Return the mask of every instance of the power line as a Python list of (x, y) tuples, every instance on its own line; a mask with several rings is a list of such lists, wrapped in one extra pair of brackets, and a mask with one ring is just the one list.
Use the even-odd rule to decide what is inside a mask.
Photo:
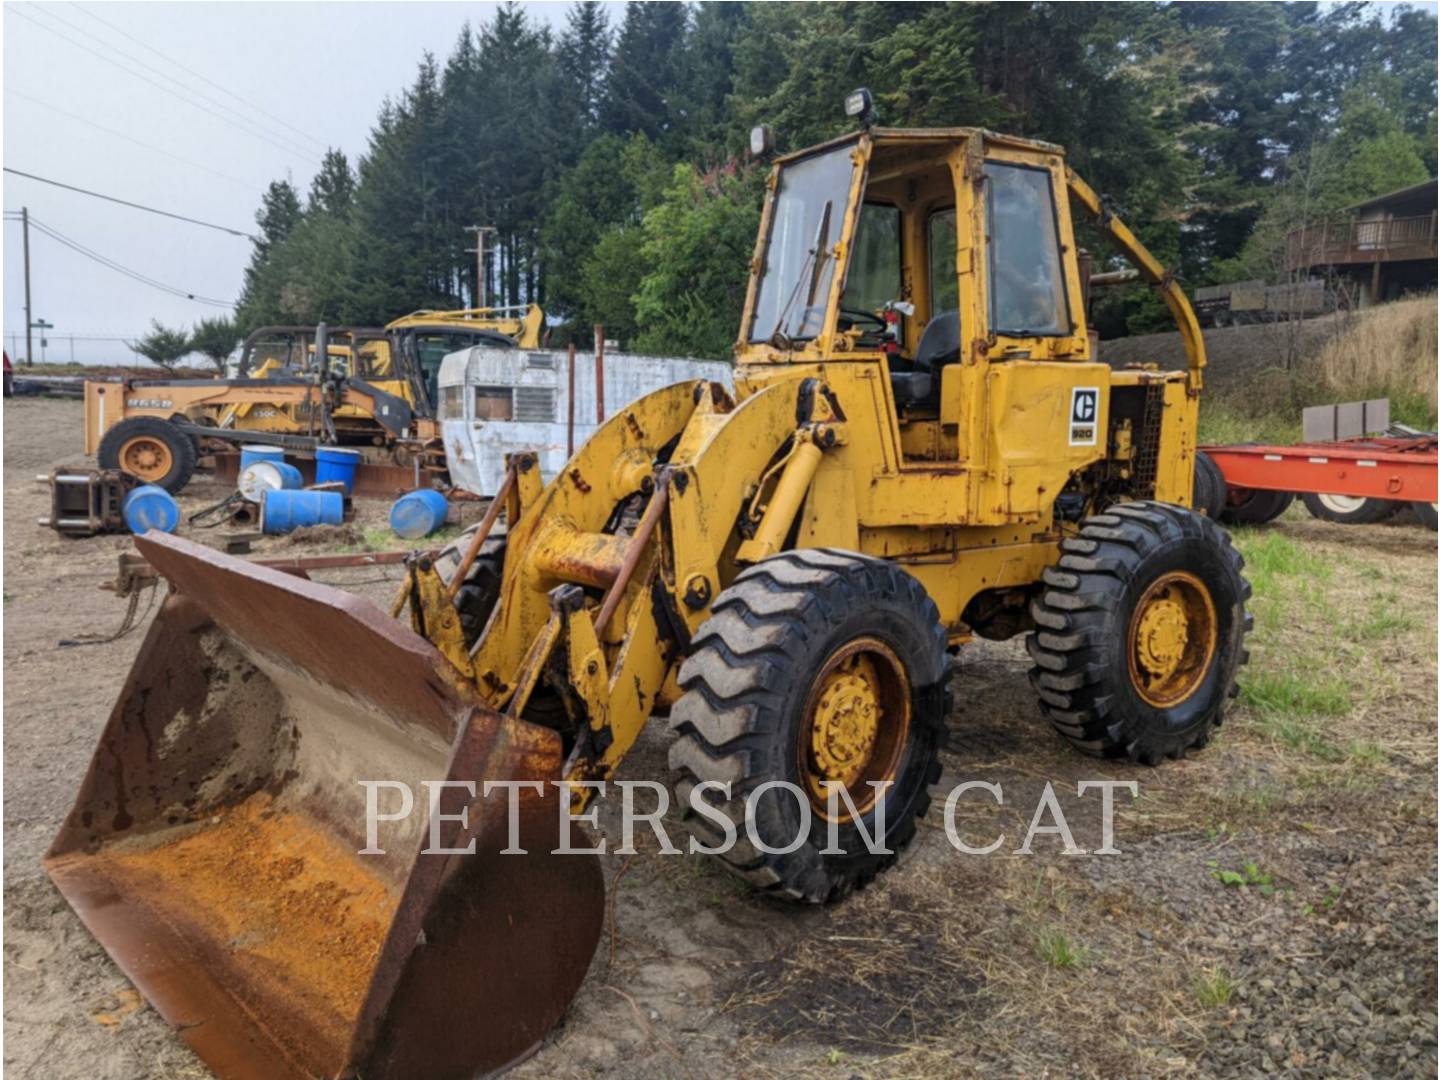
[(182, 92), (225, 111), (235, 117), (235, 121), (271, 135), (276, 139), (289, 144), (296, 153), (304, 154), (309, 153), (309, 148), (290, 137), (244, 115), (231, 107), (195, 89), (167, 71), (162, 70), (131, 54), (115, 49), (112, 42), (66, 19), (57, 12), (54, 5), (41, 6), (32, 4), (49, 18), (93, 41), (127, 61), (172, 83)]
[(318, 147), (327, 146), (323, 141), (312, 136), (279, 117), (194, 70), (180, 63), (141, 39), (135, 37), (86, 8), (76, 4), (78, 10), (129, 40), (141, 46), (168, 63), (264, 116), (301, 136)]
[(176, 296), (212, 306), (233, 307), (233, 304), (213, 298), (200, 296), (188, 290), (168, 285), (123, 265), (67, 237), (41, 222), (31, 214), (30, 223), (44, 234), (69, 248), (126, 276)]
[(30, 215), (30, 224), (43, 234), (72, 250), (134, 280), (175, 296), (210, 306), (232, 308), (234, 303), (198, 295), (191, 291), (166, 284), (123, 265), (69, 238)]
[[(289, 154), (315, 164), (319, 164), (318, 160), (307, 152), (277, 141), (265, 134), (253, 130), (243, 125), (253, 123), (242, 117), (240, 123), (198, 102), (187, 99), (174, 90), (127, 67), (111, 56), (91, 48), (12, 5), (7, 10), (115, 67), (129, 75), (158, 89), (237, 128), (246, 134), (277, 147)], [(50, 16), (49, 9), (45, 7), (44, 12)]]
[(163, 149), (135, 138), (123, 132), (107, 127), (85, 117), (65, 110), (6, 85), (5, 94), (22, 99), (103, 132), (130, 142), (144, 149), (208, 173), (244, 189), (253, 192), (258, 185), (246, 183), (230, 175), (200, 163), (188, 160)]
[(221, 231), (239, 237), (256, 240), (254, 235), (235, 229), (144, 205), (25, 172), (6, 166), (3, 171), (58, 187), (159, 215)]

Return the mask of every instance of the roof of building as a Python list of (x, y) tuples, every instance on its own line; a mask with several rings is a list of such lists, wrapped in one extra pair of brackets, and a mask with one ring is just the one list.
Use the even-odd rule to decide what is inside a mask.
[(1433, 177), (1419, 183), (1358, 202), (1345, 208), (1347, 210), (1359, 210), (1372, 206), (1421, 194), (1428, 188), (1432, 193), (1436, 190), (1437, 179)]

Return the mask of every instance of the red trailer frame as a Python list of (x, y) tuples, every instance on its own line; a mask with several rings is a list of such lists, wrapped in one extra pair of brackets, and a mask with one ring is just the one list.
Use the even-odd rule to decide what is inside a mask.
[(1397, 437), (1365, 437), (1332, 442), (1304, 443), (1284, 446), (1258, 445), (1201, 446), (1221, 470), (1228, 488), (1339, 495), (1400, 501), (1435, 503), (1437, 499), (1437, 437), (1430, 435)]

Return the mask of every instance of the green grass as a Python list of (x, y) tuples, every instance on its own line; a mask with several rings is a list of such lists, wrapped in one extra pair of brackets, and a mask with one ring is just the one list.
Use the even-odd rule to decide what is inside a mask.
[(1052, 928), (1041, 932), (1037, 940), (1037, 951), (1040, 958), (1053, 967), (1060, 969), (1070, 969), (1082, 966), (1086, 961), (1090, 951), (1088, 946), (1074, 941), (1062, 931)]
[(1253, 887), (1266, 896), (1275, 893), (1272, 874), (1261, 871), (1257, 863), (1246, 863), (1238, 870), (1221, 869), (1216, 861), (1212, 860), (1208, 864), (1211, 868), (1211, 876), (1225, 887), (1245, 890)]
[(1298, 441), (1301, 435), (1299, 409), (1293, 411), (1293, 417), (1271, 412), (1255, 414), (1226, 401), (1202, 400), (1199, 418), (1198, 440), (1201, 445), (1220, 445), (1252, 442), (1271, 443), (1286, 443)]
[(1277, 531), (1263, 528), (1238, 528), (1231, 531), (1234, 541), (1245, 560), (1245, 573), (1256, 595), (1281, 599), (1296, 589), (1294, 581), (1280, 582), (1279, 578), (1300, 578), (1307, 582), (1328, 582), (1332, 575), (1332, 566), (1326, 559)]
[(1343, 633), (1346, 638), (1359, 642), (1372, 642), (1386, 639), (1410, 631), (1418, 625), (1418, 621), (1414, 615), (1396, 609), (1400, 599), (1393, 593), (1385, 593), (1375, 598), (1369, 611), (1361, 618), (1347, 624)]
[(1195, 980), (1194, 991), (1197, 1001), (1203, 1006), (1209, 1008), (1219, 1008), (1228, 1005), (1232, 998), (1237, 984), (1223, 968), (1213, 968), (1198, 975)]
[(1352, 681), (1338, 673), (1346, 670), (1339, 643), (1374, 639), (1392, 631), (1384, 629), (1404, 621), (1377, 599), (1377, 607), (1364, 615), (1359, 632), (1335, 629), (1333, 634), (1311, 635), (1298, 646), (1286, 630), (1296, 624), (1325, 624), (1333, 629), (1339, 620), (1333, 612), (1328, 587), (1335, 569), (1330, 560), (1275, 530), (1236, 529), (1235, 541), (1246, 561), (1245, 571), (1254, 593), (1250, 607), (1257, 621), (1251, 640), (1256, 655), (1240, 675), (1241, 702), (1254, 710), (1256, 730), (1281, 745), (1331, 763), (1349, 760), (1351, 752), (1334, 738), (1335, 720), (1348, 716), (1352, 707)]
[(1308, 675), (1288, 669), (1248, 672), (1242, 678), (1241, 691), (1242, 699), (1258, 712), (1293, 717), (1341, 717), (1349, 713), (1350, 703), (1347, 683), (1338, 677), (1327, 675)]

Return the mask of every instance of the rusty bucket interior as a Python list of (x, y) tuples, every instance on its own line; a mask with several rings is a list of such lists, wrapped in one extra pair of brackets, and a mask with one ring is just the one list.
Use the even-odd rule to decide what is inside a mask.
[[(561, 749), (556, 733), (485, 709), (433, 647), (364, 600), (308, 580), (241, 562), (184, 540), (152, 533), (135, 543), (172, 586), (113, 710), (75, 803), (44, 861), (52, 880), (117, 964), (220, 1077), (467, 1077), (500, 1069), (532, 1052), (562, 1015), (585, 975), (601, 928), (604, 881), (593, 857), (556, 855)], [(518, 789), (518, 844), (527, 854), (500, 854), (510, 843), (509, 790), (473, 800), (464, 787), (446, 787), (439, 805), (436, 848), (475, 848), (473, 854), (429, 854), (431, 804), (421, 781), (520, 780), (543, 781), (545, 792)], [(415, 793), (412, 813), (378, 828), (379, 854), (368, 854), (364, 780), (402, 781)], [(398, 789), (377, 789), (382, 812), (401, 809)]]

